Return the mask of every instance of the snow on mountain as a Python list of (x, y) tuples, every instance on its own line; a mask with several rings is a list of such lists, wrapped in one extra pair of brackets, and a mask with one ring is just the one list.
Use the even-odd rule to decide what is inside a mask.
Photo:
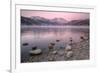
[(63, 18), (55, 18), (51, 20), (54, 22), (63, 23), (67, 23), (68, 21)]

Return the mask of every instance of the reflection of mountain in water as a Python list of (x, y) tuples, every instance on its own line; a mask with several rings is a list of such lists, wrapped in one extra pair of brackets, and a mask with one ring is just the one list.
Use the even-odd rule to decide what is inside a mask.
[(26, 41), (26, 39), (29, 39), (33, 40), (37, 39), (41, 39), (44, 40), (42, 39), (46, 40), (46, 37), (48, 39), (52, 38), (52, 39), (56, 38), (54, 39), (61, 39), (59, 40), (63, 39), (63, 40), (67, 39), (67, 40), (71, 37), (75, 38), (76, 40), (76, 38), (79, 39), (80, 35), (86, 33), (88, 33), (89, 28), (66, 28), (68, 29), (64, 28), (52, 28), (46, 27), (48, 28), (35, 27), (29, 28), (31, 27), (29, 27), (21, 29), (22, 36), (24, 36)]
[(49, 20), (51, 19), (42, 18), (44, 17), (35, 16), (29, 17), (31, 18), (21, 16), (21, 24), (24, 25), (40, 25), (38, 26), (43, 25), (79, 25), (77, 26), (82, 25), (89, 25), (89, 19), (80, 20), (76, 20), (68, 21), (63, 18), (56, 18)]

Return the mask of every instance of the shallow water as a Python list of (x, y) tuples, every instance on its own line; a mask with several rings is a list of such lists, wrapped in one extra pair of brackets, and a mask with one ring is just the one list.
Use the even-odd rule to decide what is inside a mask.
[[(61, 47), (65, 47), (69, 42), (71, 37), (73, 40), (73, 42), (79, 42), (80, 40), (80, 36), (85, 36), (85, 34), (89, 33), (89, 28), (87, 27), (88, 28), (84, 27), (84, 28), (78, 26), (76, 27), (77, 26), (73, 27), (75, 26), (65, 27), (53, 27), (55, 26), (51, 27), (27, 27), (29, 26), (23, 27), (22, 25), (21, 30), (21, 61), (25, 60), (26, 58), (26, 61), (29, 57), (29, 52), (32, 48), (32, 47), (36, 46), (41, 49), (44, 51), (42, 52), (47, 52), (48, 50), (48, 44), (53, 42), (54, 44), (55, 42), (55, 48), (60, 49)], [(23, 43), (28, 43), (28, 45), (24, 46), (26, 45), (22, 45)], [(56, 40), (61, 40), (58, 42), (56, 42)]]

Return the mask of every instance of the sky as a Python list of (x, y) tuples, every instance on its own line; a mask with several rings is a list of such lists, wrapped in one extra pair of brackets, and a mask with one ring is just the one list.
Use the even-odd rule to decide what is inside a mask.
[(21, 10), (21, 16), (27, 17), (38, 16), (43, 17), (49, 19), (59, 18), (63, 18), (69, 21), (74, 20), (84, 19), (88, 19), (89, 17), (89, 13), (75, 12), (61, 12), (47, 11), (43, 11), (29, 10)]

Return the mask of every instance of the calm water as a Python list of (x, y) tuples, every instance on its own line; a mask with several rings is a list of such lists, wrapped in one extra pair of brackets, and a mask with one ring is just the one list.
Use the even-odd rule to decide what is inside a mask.
[[(58, 49), (60, 49), (60, 47), (65, 47), (67, 43), (68, 45), (69, 41), (70, 37), (71, 39), (71, 36), (74, 42), (79, 42), (80, 40), (80, 36), (84, 36), (85, 34), (89, 33), (89, 28), (87, 27), (82, 27), (76, 26), (78, 27), (73, 26), (65, 27), (26, 27), (28, 26), (24, 27), (22, 25), (21, 31), (21, 61), (25, 60), (26, 58), (26, 61), (29, 57), (29, 51), (33, 48), (31, 47), (37, 46), (39, 48), (45, 50), (42, 52), (46, 52), (48, 51), (47, 46), (48, 48), (48, 44), (53, 42), (57, 44), (54, 46)], [(28, 44), (27, 46), (23, 46), (22, 44), (24, 43), (28, 43)], [(56, 40), (61, 40), (58, 42), (56, 42)]]

